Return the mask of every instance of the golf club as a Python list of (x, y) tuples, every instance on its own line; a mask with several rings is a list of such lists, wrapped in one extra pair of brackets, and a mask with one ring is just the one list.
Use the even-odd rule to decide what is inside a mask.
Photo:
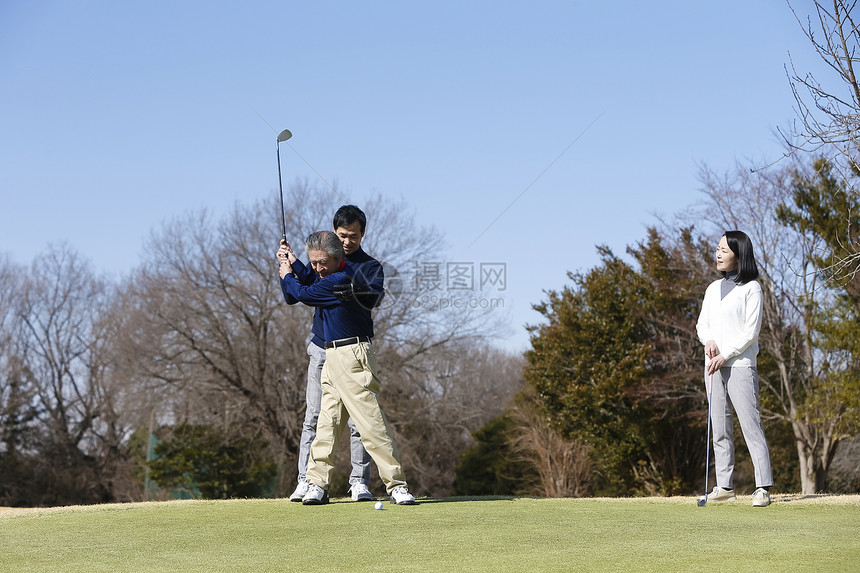
[(281, 170), (281, 164), (279, 150), (279, 143), (286, 141), (292, 137), (292, 133), (287, 129), (285, 129), (277, 136), (276, 143), (276, 148), (278, 165), (279, 183), (280, 198), (281, 204), (282, 226), (282, 240), (286, 241), (285, 205), (284, 204)]
[(705, 482), (705, 493), (703, 498), (697, 499), (697, 504), (699, 507), (703, 507), (707, 504), (708, 491), (709, 465), (710, 443), (711, 413), (712, 381), (713, 375), (711, 374), (708, 378), (708, 415), (706, 441), (706, 459)]

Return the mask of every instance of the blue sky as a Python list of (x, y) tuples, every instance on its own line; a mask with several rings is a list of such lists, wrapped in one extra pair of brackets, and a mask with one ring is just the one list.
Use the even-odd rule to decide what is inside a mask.
[[(791, 123), (793, 101), (783, 67), (791, 56), (800, 70), (813, 65), (811, 49), (783, 0), (707, 2), (449, 2), (420, 3), (290, 2), (31, 2), (8, 0), (0, 6), (0, 195), (0, 251), (26, 264), (53, 242), (67, 241), (102, 271), (118, 276), (137, 266), (145, 237), (165, 219), (205, 207), (219, 214), (241, 200), (253, 201), (277, 189), (273, 128), (293, 130), (291, 144), (313, 169), (282, 145), (285, 183), (296, 177), (337, 182), (349, 201), (359, 203), (373, 192), (406, 199), (420, 222), (437, 226), (447, 238), (446, 261), (506, 264), (508, 285), (503, 294), (511, 329), (499, 342), (510, 348), (527, 347), (523, 324), (540, 320), (530, 306), (567, 283), (566, 271), (587, 270), (597, 262), (594, 245), (604, 243), (617, 252), (642, 238), (657, 214), (667, 215), (703, 200), (696, 177), (699, 163), (724, 172), (738, 160), (771, 161), (782, 153), (774, 129)], [(810, 10), (806, 3), (796, 2), (800, 14)]]

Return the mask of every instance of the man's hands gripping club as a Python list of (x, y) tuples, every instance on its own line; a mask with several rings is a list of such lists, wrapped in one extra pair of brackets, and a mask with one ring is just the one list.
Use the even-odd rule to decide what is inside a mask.
[(288, 242), (284, 238), (280, 242), (280, 246), (276, 254), (279, 264), (279, 276), (283, 279), (288, 274), (292, 273), (291, 265), (297, 258)]
[[(292, 263), (298, 260), (287, 240), (283, 239), (280, 242), (280, 246), (276, 254), (279, 265), (279, 275), (282, 279), (288, 274), (292, 274)], [(333, 286), (333, 294), (338, 300), (346, 302), (356, 300), (356, 292), (354, 284), (350, 282), (338, 284)]]

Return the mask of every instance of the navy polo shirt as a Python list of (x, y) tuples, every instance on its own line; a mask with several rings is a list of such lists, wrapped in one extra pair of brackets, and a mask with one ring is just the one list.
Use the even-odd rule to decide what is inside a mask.
[[(369, 309), (374, 308), (379, 305), (384, 295), (384, 274), (382, 266), (379, 261), (369, 255), (361, 247), (346, 257), (347, 262), (351, 264), (354, 269), (351, 277), (359, 304)], [(298, 260), (291, 265), (294, 273), (298, 278), (299, 283), (304, 286), (309, 286), (319, 280), (319, 275), (308, 266)], [(318, 306), (314, 313), (312, 328), (312, 342), (322, 348), (326, 340), (321, 313)], [(295, 304), (300, 301), (288, 292), (281, 281), (282, 291), (287, 304)]]

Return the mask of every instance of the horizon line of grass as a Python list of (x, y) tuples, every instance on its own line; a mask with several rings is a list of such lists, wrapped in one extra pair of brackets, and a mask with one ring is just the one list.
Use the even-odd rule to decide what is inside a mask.
[(710, 503), (704, 508), (697, 507), (693, 497), (661, 498), (527, 498), (498, 496), (419, 499), (417, 506), (398, 506), (385, 502), (381, 512), (372, 505), (338, 497), (328, 506), (305, 506), (282, 499), (208, 501), (186, 500), (15, 510), (15, 514), (0, 512), (0, 568), (4, 571), (355, 571), (571, 571), (707, 571), (715, 566), (738, 571), (802, 571), (806, 570), (855, 571), (860, 559), (858, 534), (860, 496), (776, 496), (769, 508), (754, 508), (742, 497), (738, 502)]

